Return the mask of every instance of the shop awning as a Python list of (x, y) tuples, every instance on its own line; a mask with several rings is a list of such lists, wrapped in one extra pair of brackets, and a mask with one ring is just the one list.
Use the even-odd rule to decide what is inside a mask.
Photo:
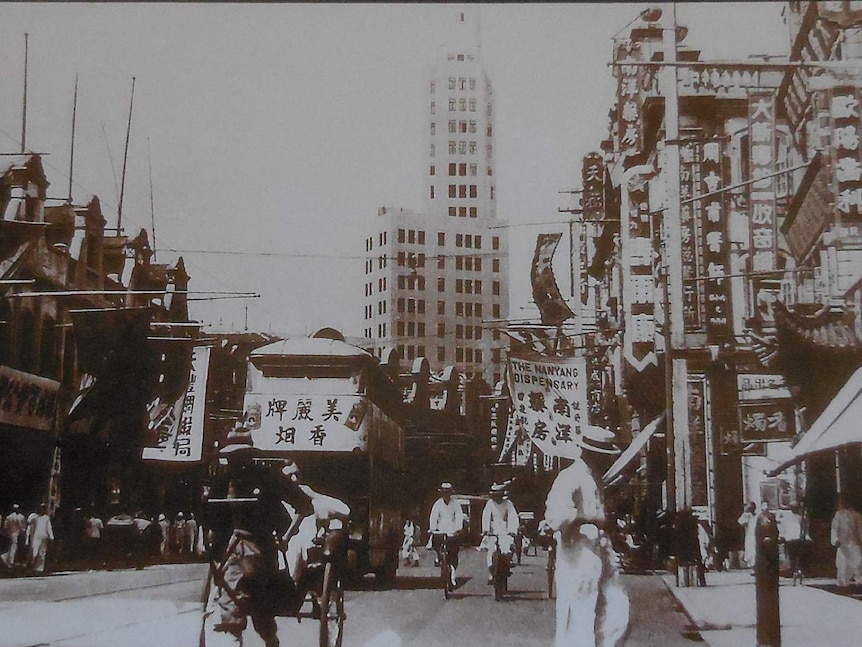
[(806, 456), (819, 451), (832, 450), (855, 443), (862, 443), (862, 371), (860, 367), (851, 376), (822, 413), (802, 436), (793, 448), (793, 456), (771, 473), (778, 473)]
[(620, 455), (603, 476), (602, 480), (604, 484), (608, 484), (618, 476), (622, 471), (640, 452), (646, 445), (651, 436), (657, 431), (664, 421), (665, 413), (663, 413), (651, 422), (633, 439), (631, 443)]

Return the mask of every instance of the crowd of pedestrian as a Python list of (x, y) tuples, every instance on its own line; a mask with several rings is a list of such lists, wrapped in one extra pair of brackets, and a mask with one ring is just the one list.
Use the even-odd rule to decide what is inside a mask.
[(204, 548), (202, 532), (193, 513), (177, 512), (171, 520), (165, 513), (150, 516), (139, 510), (133, 514), (123, 511), (110, 515), (100, 514), (95, 508), (85, 511), (80, 508), (69, 510), (59, 509), (51, 516), (47, 504), (41, 504), (37, 510), (25, 515), (18, 503), (11, 506), (5, 517), (0, 513), (0, 576), (37, 575), (47, 571), (131, 567), (141, 568), (153, 563), (195, 561), (203, 558)]

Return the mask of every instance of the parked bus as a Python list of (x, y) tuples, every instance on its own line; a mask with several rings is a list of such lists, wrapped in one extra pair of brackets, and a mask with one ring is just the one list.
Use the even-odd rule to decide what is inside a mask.
[(400, 391), (384, 372), (373, 355), (346, 342), (337, 331), (327, 329), (310, 338), (289, 339), (264, 346), (250, 353), (244, 409), (245, 424), (250, 429), (254, 446), (266, 456), (291, 458), (299, 465), (301, 481), (318, 491), (344, 500), (351, 508), (348, 561), (355, 574), (374, 573), (385, 582), (393, 581), (397, 569), (404, 509), (403, 482), (406, 472), (402, 397)]

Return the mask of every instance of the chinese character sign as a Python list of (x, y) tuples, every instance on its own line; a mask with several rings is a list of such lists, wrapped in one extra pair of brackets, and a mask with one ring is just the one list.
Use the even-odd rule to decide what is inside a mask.
[[(704, 284), (704, 322), (709, 342), (717, 342), (726, 340), (730, 334), (730, 308), (729, 281), (723, 277), (728, 275), (729, 247), (724, 206), (725, 193), (708, 197), (697, 202), (701, 228), (700, 251), (702, 260), (699, 273), (707, 279)], [(702, 175), (700, 189), (701, 194), (713, 193), (723, 187), (724, 183), (722, 147), (719, 140), (706, 142), (699, 147)]]
[(709, 430), (709, 413), (706, 382), (704, 377), (699, 375), (689, 376), (688, 388), (689, 438), (691, 450), (690, 461), (692, 496), (692, 505), (709, 505), (709, 465), (711, 461), (711, 444), (707, 442)]
[(319, 393), (309, 394), (247, 393), (244, 406), (245, 411), (259, 411), (259, 422), (250, 426), (254, 448), (279, 451), (344, 451), (365, 450), (367, 446), (367, 428), (369, 419), (373, 416), (371, 403), (363, 396), (343, 393), (325, 394)]
[(582, 176), (582, 205), (585, 215), (589, 218), (594, 218), (600, 215), (604, 209), (605, 171), (604, 161), (600, 153), (590, 153), (583, 157)]
[(755, 442), (789, 440), (793, 438), (796, 432), (795, 423), (795, 413), (791, 399), (775, 399), (756, 402), (740, 403), (738, 408), (740, 436), (743, 443)]
[(192, 352), (192, 359), (188, 385), (184, 394), (172, 403), (163, 403), (157, 400), (150, 404), (148, 411), (150, 418), (150, 427), (157, 432), (157, 446), (144, 448), (142, 456), (143, 460), (156, 460), (178, 462), (196, 462), (201, 460), (206, 396), (206, 387), (211, 347), (195, 347)]
[(750, 254), (752, 272), (773, 271), (776, 267), (776, 237), (775, 178), (770, 175), (774, 172), (775, 146), (775, 102), (772, 92), (750, 92), (748, 107), (750, 179), (755, 181), (749, 186)]
[(543, 358), (539, 360), (510, 358), (507, 371), (513, 407), (509, 424), (518, 436), (523, 435), (539, 448), (546, 456), (577, 457), (580, 451), (580, 438), (588, 417), (586, 358)]
[(697, 243), (700, 237), (700, 202), (685, 202), (695, 196), (696, 189), (702, 184), (701, 179), (700, 149), (696, 142), (686, 142), (680, 148), (680, 198), (683, 203), (680, 207), (681, 231), (681, 257), (680, 261), (683, 283), (683, 320), (687, 331), (698, 331), (702, 329), (701, 323), (702, 285), (697, 279), (699, 260)]
[(859, 92), (857, 88), (848, 86), (835, 87), (831, 93), (829, 106), (832, 124), (832, 162), (835, 202), (834, 206), (837, 224), (862, 222), (862, 158), (860, 158), (860, 134), (862, 134), (862, 121), (860, 121), (860, 107)]

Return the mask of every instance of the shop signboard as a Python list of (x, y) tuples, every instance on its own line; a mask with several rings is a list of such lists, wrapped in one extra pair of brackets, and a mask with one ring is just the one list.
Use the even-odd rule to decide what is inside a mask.
[(0, 423), (37, 430), (48, 431), (53, 428), (55, 417), (60, 383), (49, 379), (13, 369), (5, 366), (0, 366)]
[(801, 263), (807, 256), (832, 218), (830, 172), (827, 164), (822, 164), (822, 159), (819, 155), (812, 161), (812, 165), (808, 170), (799, 190), (803, 196), (798, 206), (791, 204), (791, 211), (795, 210), (782, 227), (787, 243), (796, 261)]
[(509, 357), (507, 372), (513, 408), (510, 424), (510, 438), (524, 435), (546, 455), (573, 458), (580, 455), (581, 437), (587, 424), (587, 378), (586, 361), (584, 357), (568, 358), (543, 357), (539, 359), (525, 359)]
[(728, 276), (729, 248), (728, 232), (726, 231), (725, 200), (726, 194), (710, 195), (723, 188), (725, 181), (723, 170), (723, 153), (720, 140), (705, 142), (699, 146), (702, 176), (700, 186), (701, 194), (710, 196), (696, 202), (698, 212), (697, 219), (701, 224), (700, 250), (702, 259), (700, 269), (700, 275), (705, 278), (703, 291), (704, 305), (704, 325), (710, 344), (725, 341), (731, 336), (730, 324), (730, 309), (729, 280), (723, 277)]
[(689, 440), (691, 449), (690, 460), (690, 467), (692, 495), (692, 505), (708, 506), (710, 502), (710, 495), (709, 476), (712, 460), (711, 445), (708, 441), (709, 425), (709, 413), (707, 394), (707, 386), (705, 378), (699, 375), (689, 377), (688, 384)]
[(860, 97), (858, 88), (851, 86), (839, 86), (832, 89), (829, 98), (829, 107), (832, 124), (831, 134), (834, 201), (836, 223), (843, 225), (857, 225), (862, 223), (862, 162), (860, 142), (862, 131), (862, 120), (860, 120)]
[(749, 190), (749, 202), (751, 269), (754, 273), (773, 271), (776, 267), (776, 239), (775, 178), (771, 175), (774, 173), (776, 140), (775, 135), (775, 103), (772, 91), (752, 91), (749, 96), (748, 106), (750, 175), (753, 182)]
[(745, 373), (737, 374), (738, 400), (743, 401), (766, 400), (774, 399), (790, 398), (791, 394), (783, 375), (779, 374)]
[(142, 459), (175, 462), (199, 462), (202, 457), (203, 432), (206, 397), (206, 386), (211, 348), (207, 346), (193, 347), (191, 366), (187, 388), (184, 393), (173, 402), (161, 403), (157, 401), (149, 406), (151, 427), (157, 434), (157, 446), (143, 448)]
[(796, 435), (795, 416), (792, 400), (785, 398), (745, 402), (740, 402), (738, 406), (740, 435), (741, 443), (754, 443), (772, 441), (789, 441)]
[[(686, 330), (690, 332), (702, 330), (701, 308), (702, 302), (702, 283), (697, 280), (699, 260), (698, 255), (698, 244), (700, 219), (695, 215), (700, 203), (687, 201), (695, 196), (695, 191), (701, 182), (698, 143), (689, 141), (680, 146), (680, 198), (682, 202), (680, 209), (681, 226), (680, 230), (681, 242), (681, 266), (683, 285), (683, 317)], [(692, 131), (692, 135), (697, 136), (697, 131)]]

